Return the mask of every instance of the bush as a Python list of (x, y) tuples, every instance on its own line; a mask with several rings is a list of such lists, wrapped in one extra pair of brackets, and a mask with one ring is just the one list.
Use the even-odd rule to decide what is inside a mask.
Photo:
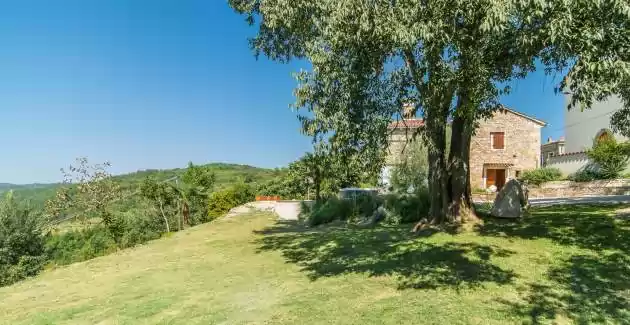
[(241, 183), (232, 186), (226, 189), (214, 192), (210, 195), (208, 205), (208, 215), (210, 220), (215, 219), (224, 215), (231, 209), (237, 206), (253, 201), (255, 198), (254, 190), (249, 184)]
[(587, 151), (588, 157), (597, 165), (599, 174), (602, 179), (611, 179), (619, 177), (628, 165), (628, 158), (629, 160), (628, 151), (629, 151), (627, 143), (617, 143), (613, 137), (608, 137), (597, 142), (591, 150)]
[(84, 229), (55, 234), (49, 234), (45, 245), (46, 253), (52, 264), (64, 265), (87, 260), (100, 256), (106, 255), (119, 249), (131, 247), (160, 237), (164, 230), (162, 221), (146, 211), (132, 210), (124, 213), (118, 213), (113, 215), (120, 224), (113, 233), (110, 226), (100, 224)]
[(87, 260), (96, 257), (108, 254), (118, 249), (118, 245), (105, 226), (100, 225), (88, 229), (76, 231), (72, 231), (60, 234), (50, 235), (46, 243), (46, 251), (48, 256), (53, 264), (64, 265)]
[(126, 225), (126, 230), (123, 235), (119, 245), (123, 248), (132, 247), (136, 245), (145, 243), (148, 241), (160, 238), (160, 237), (164, 230), (162, 222), (159, 218), (145, 214), (129, 215), (125, 215)]
[(430, 204), (429, 194), (427, 190), (421, 190), (413, 194), (390, 194), (385, 197), (384, 207), (388, 211), (384, 221), (389, 224), (400, 224), (417, 222), (428, 216)]
[(579, 182), (587, 182), (595, 180), (603, 179), (605, 177), (602, 175), (597, 171), (591, 168), (586, 168), (578, 171), (568, 176), (568, 179), (572, 181)]
[(357, 222), (371, 218), (379, 206), (383, 205), (383, 199), (378, 196), (365, 193), (358, 195), (354, 198), (341, 199), (337, 197), (331, 197), (320, 201), (309, 207), (305, 204), (302, 204), (302, 210), (300, 218), (306, 222), (309, 226), (315, 226), (328, 223), (339, 220), (340, 221)]
[(315, 203), (314, 206), (310, 209), (310, 213), (306, 217), (306, 223), (310, 226), (315, 226), (328, 223), (337, 220), (346, 220), (350, 218), (353, 212), (353, 205), (351, 201), (337, 198), (336, 197), (332, 197)]
[(13, 199), (12, 192), (9, 192), (0, 206), (0, 285), (7, 285), (36, 274), (42, 269), (45, 259), (44, 244), (44, 240), (40, 226), (41, 219), (39, 215), (34, 214), (32, 210), (19, 204)]
[(539, 185), (546, 182), (560, 180), (562, 179), (562, 174), (559, 169), (555, 168), (539, 168), (537, 169), (531, 170), (523, 172), (520, 180), (524, 181), (530, 184)]

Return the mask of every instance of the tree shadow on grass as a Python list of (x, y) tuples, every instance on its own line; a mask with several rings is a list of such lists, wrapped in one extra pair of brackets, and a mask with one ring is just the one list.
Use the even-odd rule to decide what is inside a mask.
[(616, 218), (609, 215), (616, 207), (608, 205), (603, 206), (593, 205), (566, 205), (560, 206), (533, 208), (530, 215), (520, 220), (512, 220), (489, 218), (484, 218), (484, 224), (477, 227), (477, 232), (485, 236), (516, 237), (528, 239), (548, 238), (563, 245), (575, 245), (583, 248), (595, 250), (610, 249), (630, 252), (630, 220)]
[(630, 324), (630, 249), (630, 220), (617, 218), (612, 215), (618, 206), (604, 205), (567, 205), (559, 206), (533, 208), (530, 215), (520, 220), (507, 220), (484, 218), (484, 224), (478, 226), (477, 232), (484, 236), (513, 237), (528, 239), (549, 239), (561, 245), (577, 247), (591, 251), (565, 258), (547, 272), (545, 281), (527, 285), (522, 302), (502, 301), (515, 313), (529, 319), (531, 324), (566, 323), (589, 324)]
[(625, 254), (617, 252), (598, 255), (580, 255), (572, 257), (557, 267), (551, 269), (548, 274), (549, 284), (531, 284), (528, 289), (528, 293), (523, 302), (518, 303), (503, 301), (515, 313), (529, 319), (532, 324), (546, 324), (554, 321), (566, 324), (568, 318), (572, 323), (583, 324), (630, 324), (630, 258)]
[(327, 226), (313, 230), (306, 229), (296, 224), (285, 224), (273, 226), (257, 233), (262, 236), (257, 239), (260, 251), (281, 251), (287, 262), (297, 264), (312, 280), (349, 273), (359, 273), (371, 276), (393, 275), (397, 280), (399, 289), (428, 289), (448, 286), (457, 288), (465, 286), (475, 286), (488, 283), (508, 284), (516, 277), (512, 271), (503, 269), (491, 263), (492, 256), (509, 256), (512, 252), (498, 247), (473, 243), (429, 243), (411, 234), (408, 225), (398, 227), (354, 228), (343, 226)]

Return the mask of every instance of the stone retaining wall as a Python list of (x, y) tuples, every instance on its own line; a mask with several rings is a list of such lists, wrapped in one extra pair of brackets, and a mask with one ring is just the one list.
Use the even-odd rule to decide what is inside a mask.
[[(529, 186), (529, 198), (569, 197), (597, 196), (608, 195), (630, 195), (630, 179), (615, 179), (613, 180), (600, 180), (588, 182), (558, 181), (544, 183), (539, 186)], [(473, 194), (473, 200), (478, 201), (494, 200), (496, 194)]]
[(612, 180), (600, 180), (588, 182), (558, 181), (545, 183), (538, 187), (530, 186), (529, 197), (571, 197), (588, 196), (611, 195), (626, 195), (630, 194), (630, 179), (616, 179)]

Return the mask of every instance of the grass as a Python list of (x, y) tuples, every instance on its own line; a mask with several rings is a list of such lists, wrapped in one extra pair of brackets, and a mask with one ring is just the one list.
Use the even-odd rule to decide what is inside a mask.
[(630, 324), (630, 220), (613, 218), (614, 207), (569, 206), (532, 209), (530, 218), (520, 221), (487, 220), (473, 231), (459, 233), (427, 232), (415, 237), (409, 233), (409, 226), (362, 229), (343, 226), (331, 226), (307, 229), (295, 224), (277, 223), (271, 214), (258, 213), (199, 226), (135, 249), (45, 272), (36, 278), (0, 290), (0, 322), (10, 324), (323, 324)]

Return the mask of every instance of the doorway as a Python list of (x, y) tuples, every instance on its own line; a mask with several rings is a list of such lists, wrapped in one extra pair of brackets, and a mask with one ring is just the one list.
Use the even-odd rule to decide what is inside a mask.
[(487, 169), (486, 172), (486, 187), (490, 187), (490, 186), (494, 185), (498, 188), (496, 189), (499, 190), (505, 185), (506, 173), (505, 169)]

